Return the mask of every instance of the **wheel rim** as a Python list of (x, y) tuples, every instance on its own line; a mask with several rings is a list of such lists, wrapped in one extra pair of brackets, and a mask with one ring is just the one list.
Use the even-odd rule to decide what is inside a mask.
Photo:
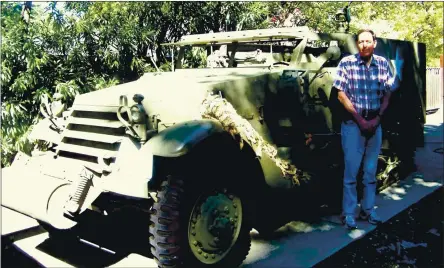
[(213, 191), (212, 193), (201, 195), (197, 200), (193, 207), (192, 212), (190, 216), (188, 228), (188, 239), (191, 250), (196, 258), (201, 262), (207, 264), (213, 264), (219, 262), (227, 255), (231, 248), (235, 243), (239, 235), (242, 223), (242, 206), (241, 201), (238, 197), (224, 189), (221, 191)]

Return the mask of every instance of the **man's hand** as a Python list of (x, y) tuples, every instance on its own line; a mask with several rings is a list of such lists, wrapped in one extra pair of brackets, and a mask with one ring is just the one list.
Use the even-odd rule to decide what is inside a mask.
[(369, 121), (368, 120), (371, 130), (372, 128), (374, 132), (379, 125), (380, 123), (380, 117), (378, 116), (373, 119)]
[(373, 119), (368, 121), (364, 119), (362, 120), (363, 122), (361, 123), (360, 121), (359, 125), (362, 133), (367, 136), (372, 136), (375, 132), (380, 123), (380, 117), (378, 116)]
[[(352, 115), (354, 120), (358, 125), (362, 133), (368, 133), (372, 136), (380, 122), (380, 118), (378, 117), (372, 120), (367, 121), (360, 115), (357, 112), (350, 100), (343, 91), (338, 90), (338, 98), (341, 103), (348, 112)], [(382, 107), (381, 111), (385, 111), (386, 106)], [(389, 96), (391, 94), (386, 94), (386, 96), (388, 95)], [(386, 104), (388, 104), (388, 101), (386, 101)], [(388, 97), (384, 97), (385, 99)]]
[(368, 131), (370, 130), (372, 126), (371, 127), (370, 121), (368, 121), (361, 117), (357, 122), (360, 129), (364, 132), (364, 131)]

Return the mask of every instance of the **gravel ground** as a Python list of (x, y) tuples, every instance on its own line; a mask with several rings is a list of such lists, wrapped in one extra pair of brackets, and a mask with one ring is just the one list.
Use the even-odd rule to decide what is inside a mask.
[(332, 256), (315, 266), (316, 268), (345, 267), (382, 267), (386, 268), (403, 267), (413, 267), (424, 268), (444, 267), (443, 249), (444, 209), (442, 200), (444, 193), (444, 188), (442, 187), (383, 224), (369, 234), (347, 246)]

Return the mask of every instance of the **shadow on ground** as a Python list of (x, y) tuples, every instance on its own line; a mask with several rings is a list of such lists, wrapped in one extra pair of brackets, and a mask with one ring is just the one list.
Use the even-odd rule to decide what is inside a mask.
[(134, 221), (134, 216), (124, 215), (120, 213), (116, 213), (107, 217), (97, 217), (92, 214), (88, 215), (89, 219), (83, 224), (75, 226), (72, 230), (61, 234), (56, 232), (47, 239), (38, 245), (37, 249), (74, 267), (108, 267), (119, 262), (130, 254), (135, 253), (149, 258), (153, 258), (150, 252), (148, 226), (142, 223), (144, 222), (139, 216), (138, 221)]

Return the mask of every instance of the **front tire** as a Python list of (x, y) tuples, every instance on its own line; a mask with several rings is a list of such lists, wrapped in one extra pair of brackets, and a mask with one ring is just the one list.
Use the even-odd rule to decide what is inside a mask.
[(243, 261), (249, 252), (251, 243), (250, 233), (251, 227), (248, 215), (249, 211), (248, 206), (239, 194), (226, 189), (216, 187), (202, 186), (204, 184), (185, 185), (184, 181), (169, 175), (157, 193), (157, 199), (154, 203), (151, 215), (150, 237), (151, 251), (159, 267), (238, 267)]

